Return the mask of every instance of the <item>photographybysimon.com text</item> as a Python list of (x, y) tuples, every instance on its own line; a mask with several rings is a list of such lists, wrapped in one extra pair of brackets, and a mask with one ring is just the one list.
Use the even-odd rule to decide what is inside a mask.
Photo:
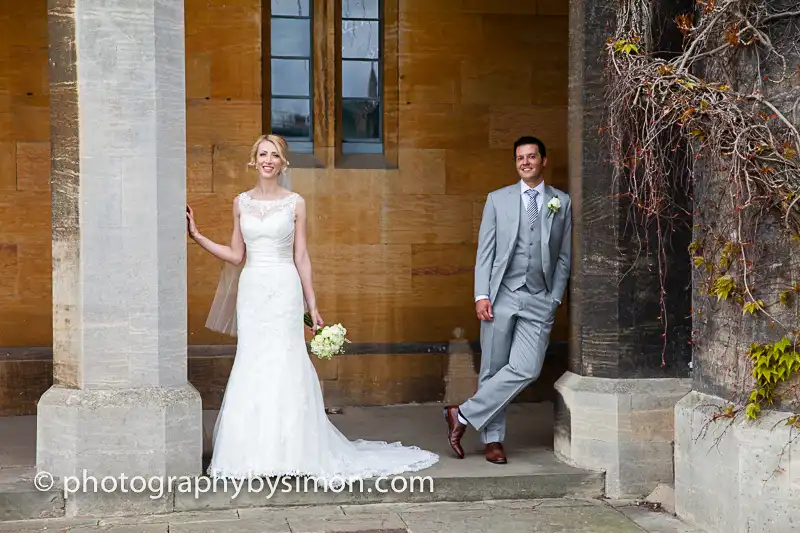
[(233, 499), (244, 493), (257, 493), (270, 500), (276, 493), (307, 493), (312, 492), (357, 493), (432, 493), (434, 489), (433, 477), (427, 476), (398, 476), (351, 480), (340, 478), (298, 477), (233, 479), (192, 476), (129, 476), (122, 474), (115, 476), (94, 476), (84, 469), (80, 476), (68, 476), (58, 480), (49, 472), (41, 471), (34, 477), (34, 484), (37, 490), (46, 491), (53, 489), (58, 481), (66, 499), (72, 494), (83, 493), (97, 493), (148, 494), (151, 499), (159, 499), (171, 493), (193, 494), (197, 499), (204, 494), (221, 492)]

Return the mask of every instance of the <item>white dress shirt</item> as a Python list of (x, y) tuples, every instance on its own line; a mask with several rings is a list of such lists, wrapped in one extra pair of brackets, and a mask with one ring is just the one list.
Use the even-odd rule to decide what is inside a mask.
[[(541, 216), (544, 199), (545, 185), (543, 180), (534, 188), (538, 193), (536, 198), (537, 206), (537, 211), (540, 217)], [(525, 192), (531, 188), (524, 181), (520, 180), (521, 194), (525, 207), (527, 210), (530, 200), (529, 195)]]
[[(539, 217), (541, 217), (544, 200), (545, 185), (543, 180), (534, 188), (538, 193), (536, 199)], [(528, 194), (525, 192), (532, 188), (526, 184), (523, 180), (520, 180), (520, 192), (526, 211), (531, 200)], [(489, 299), (488, 295), (478, 295), (475, 300), (476, 302), (482, 299)], [(559, 304), (561, 302), (556, 300)]]

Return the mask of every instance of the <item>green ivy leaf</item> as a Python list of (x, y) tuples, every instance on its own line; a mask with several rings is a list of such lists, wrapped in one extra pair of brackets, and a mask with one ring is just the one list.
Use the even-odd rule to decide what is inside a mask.
[(790, 302), (791, 295), (793, 291), (792, 289), (788, 289), (781, 292), (780, 295), (779, 299), (781, 304), (788, 307)]
[(765, 347), (757, 343), (753, 343), (749, 351), (749, 355), (754, 359), (760, 358), (763, 354), (765, 350)]
[(735, 288), (735, 283), (733, 279), (729, 274), (718, 278), (712, 285), (712, 292), (717, 296), (718, 300), (727, 299)]
[(634, 43), (621, 39), (614, 43), (614, 51), (619, 52), (629, 55), (632, 53), (639, 54), (638, 46)]
[(784, 353), (787, 347), (791, 346), (791, 345), (790, 341), (785, 337), (783, 337), (779, 342), (775, 344), (773, 348), (778, 351), (782, 353)]
[(787, 353), (784, 353), (779, 357), (778, 364), (779, 365), (786, 369), (787, 373), (794, 372), (800, 365), (800, 356), (798, 356), (797, 352), (791, 352)]
[(748, 314), (753, 315), (757, 311), (763, 308), (763, 300), (759, 300), (755, 302), (749, 302), (745, 303), (743, 310), (743, 314)]

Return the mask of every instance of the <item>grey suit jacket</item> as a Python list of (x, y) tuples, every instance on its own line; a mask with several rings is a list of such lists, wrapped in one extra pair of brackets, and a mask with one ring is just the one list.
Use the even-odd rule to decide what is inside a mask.
[[(521, 195), (520, 184), (516, 183), (489, 193), (484, 208), (479, 234), (475, 274), (474, 296), (489, 295), (490, 301), (494, 303), (518, 237)], [(542, 210), (539, 216), (542, 232), (542, 261), (545, 282), (552, 298), (561, 302), (570, 275), (571, 263), (571, 249), (572, 217), (571, 200), (568, 194), (546, 184)], [(560, 201), (561, 205), (557, 212), (552, 214), (546, 205), (556, 196)]]

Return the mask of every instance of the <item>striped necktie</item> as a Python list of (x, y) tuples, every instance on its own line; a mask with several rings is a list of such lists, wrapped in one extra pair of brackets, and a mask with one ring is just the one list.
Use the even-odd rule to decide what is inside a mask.
[(538, 192), (534, 189), (528, 189), (526, 192), (529, 198), (527, 209), (527, 213), (529, 221), (530, 227), (533, 228), (538, 218), (538, 210), (537, 201)]

